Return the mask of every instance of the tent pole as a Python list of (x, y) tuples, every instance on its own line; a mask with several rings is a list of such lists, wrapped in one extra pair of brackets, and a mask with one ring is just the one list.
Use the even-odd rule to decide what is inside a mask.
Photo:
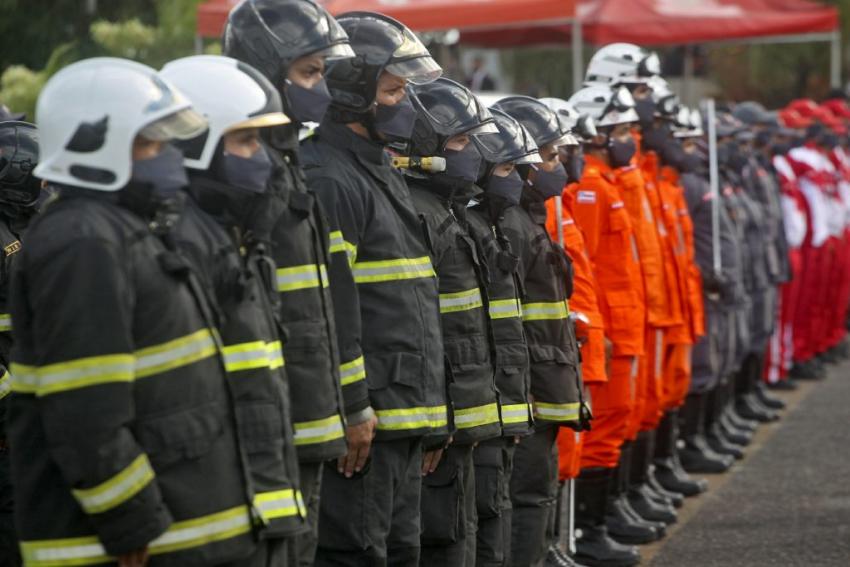
[(841, 34), (840, 30), (835, 30), (830, 41), (830, 86), (834, 88), (841, 88), (841, 71), (842, 65)]
[(583, 65), (583, 48), (582, 25), (581, 21), (577, 17), (573, 20), (572, 29), (572, 87), (574, 93), (580, 89), (583, 79), (584, 74)]
[(694, 65), (694, 59), (693, 48), (689, 45), (685, 45), (684, 48), (683, 71), (683, 82), (684, 100), (689, 105), (693, 104), (692, 95), (693, 97)]
[(195, 54), (203, 54), (204, 49), (203, 38), (197, 33), (194, 38), (194, 48)]

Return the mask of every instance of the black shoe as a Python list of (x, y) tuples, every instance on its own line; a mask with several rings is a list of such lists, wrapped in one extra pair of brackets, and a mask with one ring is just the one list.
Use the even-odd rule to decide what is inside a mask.
[(775, 391), (793, 391), (798, 389), (796, 382), (789, 377), (783, 380), (776, 382), (767, 384), (767, 389)]
[(657, 481), (664, 489), (682, 494), (687, 497), (692, 497), (704, 493), (708, 488), (708, 482), (704, 479), (693, 479), (687, 476), (683, 476), (679, 474), (671, 459), (666, 460), (656, 460), (655, 463), (654, 477)]
[(667, 506), (658, 504), (651, 499), (647, 492), (645, 483), (644, 485), (632, 486), (627, 493), (627, 497), (631, 506), (641, 517), (651, 521), (662, 522), (668, 525), (675, 524), (678, 518), (675, 509), (671, 506)]
[(744, 452), (742, 447), (730, 442), (724, 435), (722, 429), (717, 422), (706, 431), (706, 440), (710, 448), (720, 455), (729, 455), (738, 461), (744, 457)]
[(731, 425), (730, 421), (721, 417), (718, 423), (724, 437), (730, 442), (741, 447), (747, 447), (752, 441), (753, 435), (752, 431), (738, 429)]
[(786, 405), (784, 401), (770, 394), (768, 389), (764, 382), (759, 382), (755, 389), (755, 395), (761, 403), (763, 405), (769, 409), (778, 410), (785, 409)]
[(695, 436), (684, 440), (686, 445), (679, 451), (679, 457), (684, 470), (689, 473), (715, 474), (725, 472), (730, 468), (734, 461), (734, 457), (726, 455), (719, 455), (709, 447), (704, 437), (699, 436)]
[(738, 414), (734, 404), (729, 404), (721, 417), (721, 421), (727, 421), (732, 428), (742, 431), (743, 433), (753, 435), (757, 430), (760, 422), (745, 419)]
[(666, 536), (667, 528), (667, 524), (663, 522), (652, 521), (644, 518), (633, 509), (627, 498), (622, 499), (624, 505), (623, 507), (626, 512), (634, 522), (647, 525), (655, 529), (658, 534), (658, 538), (661, 539)]
[(678, 492), (669, 491), (659, 484), (653, 473), (655, 468), (653, 466), (647, 478), (647, 486), (649, 490), (649, 494), (655, 501), (671, 505), (675, 508), (681, 508), (684, 503), (684, 495)]
[(793, 378), (801, 380), (821, 380), (824, 376), (824, 369), (815, 359), (811, 359), (804, 362), (795, 363), (790, 372), (790, 374)]
[(750, 395), (745, 394), (736, 398), (735, 403), (736, 412), (745, 419), (753, 420), (762, 423), (766, 423), (774, 421), (778, 419), (778, 415), (771, 411), (768, 411), (761, 407), (753, 399)]
[(575, 517), (576, 553), (574, 558), (578, 563), (592, 567), (630, 567), (640, 562), (640, 555), (636, 547), (620, 544), (609, 536), (605, 523), (605, 516), (608, 500), (608, 496), (613, 469), (597, 468), (583, 469), (576, 480), (576, 508)]
[(566, 553), (558, 547), (553, 545), (549, 549), (545, 558), (544, 567), (583, 567), (577, 563)]
[(627, 502), (623, 495), (609, 501), (605, 522), (609, 536), (622, 544), (646, 544), (660, 539), (660, 535), (655, 527), (647, 523), (635, 520), (626, 508)]

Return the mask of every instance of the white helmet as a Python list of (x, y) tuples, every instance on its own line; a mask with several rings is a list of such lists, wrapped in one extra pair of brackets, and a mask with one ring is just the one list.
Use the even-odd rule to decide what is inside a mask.
[(222, 136), (230, 131), (245, 128), (275, 126), (291, 123), (290, 119), (283, 113), (280, 95), (269, 80), (257, 70), (245, 63), (228, 57), (209, 55), (197, 55), (183, 58), (170, 62), (160, 72), (160, 76), (174, 85), (189, 98), (195, 110), (204, 115), (209, 125), (208, 131), (195, 145), (194, 140), (183, 146), (186, 167), (204, 170), (209, 168), (216, 148)]
[(580, 114), (586, 114), (593, 118), (597, 127), (615, 126), (621, 124), (639, 122), (639, 117), (635, 109), (635, 102), (630, 92), (624, 86), (613, 90), (606, 86), (596, 85), (584, 87), (573, 95), (569, 101)]
[(116, 191), (128, 184), (132, 171), (132, 144), (137, 134), (156, 141), (193, 138), (206, 128), (206, 121), (191, 108), (191, 104), (180, 92), (157, 75), (154, 69), (136, 62), (115, 58), (93, 58), (75, 63), (61, 70), (48, 81), (38, 98), (36, 114), (40, 137), (41, 160), (34, 172), (36, 176), (47, 181), (102, 191)]
[(646, 83), (652, 90), (651, 97), (655, 104), (656, 116), (662, 117), (670, 119), (675, 119), (681, 107), (680, 101), (678, 95), (670, 89), (669, 83), (665, 79), (660, 76), (654, 76)]
[(642, 84), (647, 82), (652, 76), (660, 74), (660, 63), (656, 52), (648, 53), (637, 45), (625, 43), (615, 43), (604, 46), (592, 56), (588, 66), (584, 85), (601, 84), (613, 86), (624, 84)]
[(702, 137), (704, 133), (702, 126), (703, 123), (701, 113), (697, 108), (691, 109), (685, 106), (681, 106), (674, 121), (673, 128), (674, 137), (679, 138), (685, 138)]
[(567, 125), (573, 135), (583, 141), (588, 141), (597, 135), (595, 123), (592, 117), (586, 114), (581, 114), (570, 102), (557, 98), (548, 97), (538, 99), (558, 115), (562, 122)]

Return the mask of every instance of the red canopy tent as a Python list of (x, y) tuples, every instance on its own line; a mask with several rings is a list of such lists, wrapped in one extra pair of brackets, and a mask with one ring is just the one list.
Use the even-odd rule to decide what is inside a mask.
[[(416, 31), (495, 29), (513, 25), (532, 26), (550, 26), (571, 23), (575, 12), (575, 0), (318, 0), (333, 14), (356, 10), (374, 11), (384, 13), (401, 21)], [(197, 30), (200, 37), (220, 37), (230, 9), (240, 0), (209, 0), (198, 7)]]

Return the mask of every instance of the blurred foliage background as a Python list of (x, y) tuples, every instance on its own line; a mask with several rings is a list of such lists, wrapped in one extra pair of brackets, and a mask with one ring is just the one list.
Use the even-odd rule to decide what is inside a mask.
[[(202, 0), (0, 0), (0, 100), (14, 110), (24, 112), (32, 119), (39, 90), (48, 78), (63, 66), (82, 58), (105, 55), (131, 58), (158, 68), (169, 60), (195, 52), (195, 9)], [(829, 45), (825, 43), (774, 45), (696, 46), (697, 75), (711, 81), (720, 97), (735, 100), (757, 99), (774, 108), (800, 96), (823, 97), (829, 92)], [(540, 96), (549, 95), (566, 97), (571, 94), (571, 60), (568, 48), (505, 49), (500, 55), (501, 68), (515, 91)], [(824, 0), (841, 9), (843, 48), (843, 77), (847, 78), (850, 61), (850, 0)], [(660, 50), (667, 73), (673, 75), (681, 68), (682, 48)], [(434, 50), (454, 60), (442, 62), (459, 79), (467, 70), (458, 67), (458, 48)], [(204, 51), (214, 53), (221, 51), (217, 42), (205, 42)], [(584, 54), (589, 58), (594, 48), (587, 47)]]

